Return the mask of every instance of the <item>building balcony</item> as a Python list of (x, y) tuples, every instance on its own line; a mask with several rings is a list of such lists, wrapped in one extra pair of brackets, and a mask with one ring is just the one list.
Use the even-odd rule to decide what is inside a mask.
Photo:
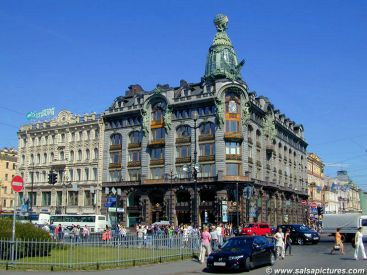
[(151, 166), (160, 165), (164, 165), (165, 161), (164, 159), (152, 159), (154, 160), (150, 160), (150, 164)]
[(248, 157), (248, 163), (253, 164), (253, 158), (252, 157)]
[(191, 157), (177, 157), (176, 160), (176, 164), (185, 163), (190, 163), (191, 161)]
[(141, 161), (129, 161), (127, 165), (129, 167), (140, 167), (141, 165)]
[(165, 183), (165, 182), (163, 178), (161, 179), (146, 179), (144, 180), (144, 184), (161, 184)]
[(148, 146), (151, 147), (161, 147), (165, 146), (165, 139), (160, 139), (158, 140), (153, 140), (149, 141), (149, 142)]
[(160, 128), (164, 127), (164, 123), (163, 119), (159, 120), (152, 120), (151, 123), (151, 127), (154, 128)]
[(261, 142), (260, 141), (256, 141), (256, 147), (261, 148)]
[(109, 165), (109, 169), (117, 169), (117, 168), (121, 169), (122, 168), (122, 164), (120, 163), (110, 163)]
[(226, 160), (233, 160), (240, 161), (242, 160), (242, 156), (237, 154), (226, 154)]
[(141, 143), (140, 142), (138, 143), (129, 143), (128, 145), (128, 149), (132, 149), (139, 148), (141, 147)]
[(266, 167), (266, 169), (271, 170), (270, 164), (267, 164)]
[(259, 167), (262, 167), (262, 165), (261, 161), (256, 161), (256, 165)]
[(205, 156), (199, 156), (199, 162), (214, 161), (215, 161), (215, 155), (209, 155)]
[(189, 136), (184, 136), (180, 137), (177, 137), (176, 140), (176, 144), (189, 143), (191, 142), (191, 137)]
[(122, 145), (120, 144), (113, 144), (111, 145), (110, 146), (110, 151), (117, 150), (122, 150)]
[(224, 176), (223, 179), (225, 181), (248, 181), (251, 179), (247, 176)]
[(213, 134), (200, 134), (199, 137), (199, 141), (211, 141), (213, 140), (214, 142), (215, 136), (214, 134)]
[(224, 139), (226, 140), (241, 141), (243, 140), (243, 136), (241, 132), (225, 132), (224, 135)]
[(253, 144), (253, 141), (251, 137), (248, 137), (248, 142), (249, 144)]

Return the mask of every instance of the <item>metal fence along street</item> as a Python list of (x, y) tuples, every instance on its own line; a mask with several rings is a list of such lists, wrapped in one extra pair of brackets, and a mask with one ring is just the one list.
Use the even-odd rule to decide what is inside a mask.
[(96, 270), (104, 268), (108, 268), (130, 266), (189, 258), (199, 253), (200, 241), (198, 237), (166, 236), (158, 236), (152, 235), (141, 238), (129, 235), (124, 238), (118, 237), (103, 241), (95, 238), (85, 239), (72, 239), (61, 241), (53, 241), (17, 240), (13, 242), (10, 240), (0, 240), (0, 269), (8, 269), (47, 270), (55, 271), (58, 270)]

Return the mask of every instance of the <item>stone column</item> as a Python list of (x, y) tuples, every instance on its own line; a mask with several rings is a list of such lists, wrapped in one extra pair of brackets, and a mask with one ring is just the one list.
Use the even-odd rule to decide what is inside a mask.
[[(222, 211), (221, 209), (222, 205), (221, 204), (222, 201), (227, 201), (228, 204), (228, 197), (227, 190), (217, 190), (216, 195), (216, 199), (215, 203), (217, 203), (217, 213), (215, 213), (217, 223), (221, 223), (222, 221), (223, 212), (222, 214), (221, 211)], [(242, 217), (242, 210), (240, 213), (241, 217)], [(227, 210), (227, 214), (228, 216), (228, 212)], [(242, 218), (240, 219), (242, 220)]]
[(152, 222), (152, 212), (151, 203), (149, 198), (148, 195), (142, 195), (140, 198), (140, 204), (142, 208), (141, 211), (141, 222), (145, 224), (151, 224)]

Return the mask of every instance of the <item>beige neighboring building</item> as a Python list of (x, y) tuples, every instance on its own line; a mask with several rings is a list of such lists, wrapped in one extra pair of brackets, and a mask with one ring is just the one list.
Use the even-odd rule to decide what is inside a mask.
[(361, 212), (360, 200), (359, 191), (360, 189), (357, 184), (353, 183), (348, 174), (346, 170), (342, 170), (337, 172), (337, 176), (334, 181), (335, 184), (337, 184), (338, 190), (339, 213), (354, 212)]
[(339, 213), (339, 206), (338, 191), (337, 184), (334, 183), (334, 179), (330, 178), (331, 177), (326, 177), (325, 181), (325, 185), (323, 191), (325, 199), (324, 212), (326, 214), (335, 214)]
[(317, 204), (317, 206), (323, 206), (325, 202), (325, 198), (323, 192), (322, 192), (324, 188), (325, 184), (325, 180), (323, 172), (324, 170), (324, 164), (320, 158), (315, 154), (313, 153), (309, 153), (307, 158), (308, 162), (307, 166), (308, 182), (308, 188), (309, 202), (313, 202)]
[(17, 150), (5, 148), (0, 150), (0, 213), (5, 212), (11, 212), (14, 210), (13, 205), (14, 197), (14, 193), (11, 187), (11, 179), (15, 176), (16, 172), (17, 154)]
[[(101, 200), (101, 175), (102, 151), (101, 142), (104, 138), (101, 134), (103, 127), (102, 119), (97, 114), (88, 114), (81, 116), (75, 115), (68, 111), (61, 111), (55, 119), (51, 121), (22, 126), (18, 132), (19, 147), (18, 152), (18, 170), (25, 182), (25, 191), (20, 193), (20, 197), (25, 196), (30, 199), (33, 212), (40, 212), (78, 214), (100, 214)], [(56, 184), (52, 185), (48, 183), (48, 176), (51, 170), (55, 171), (58, 175), (58, 180)]]

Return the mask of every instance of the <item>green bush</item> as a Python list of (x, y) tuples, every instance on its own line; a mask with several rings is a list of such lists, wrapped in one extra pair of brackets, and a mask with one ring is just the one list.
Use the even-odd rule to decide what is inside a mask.
[[(51, 237), (49, 233), (37, 227), (30, 223), (21, 223), (17, 222), (15, 226), (15, 232), (16, 258), (20, 258), (30, 256), (48, 256), (51, 249)], [(0, 252), (0, 259), (11, 259), (11, 241), (10, 243), (12, 232), (12, 219), (4, 219), (0, 221), (0, 240), (2, 243), (3, 248)]]

